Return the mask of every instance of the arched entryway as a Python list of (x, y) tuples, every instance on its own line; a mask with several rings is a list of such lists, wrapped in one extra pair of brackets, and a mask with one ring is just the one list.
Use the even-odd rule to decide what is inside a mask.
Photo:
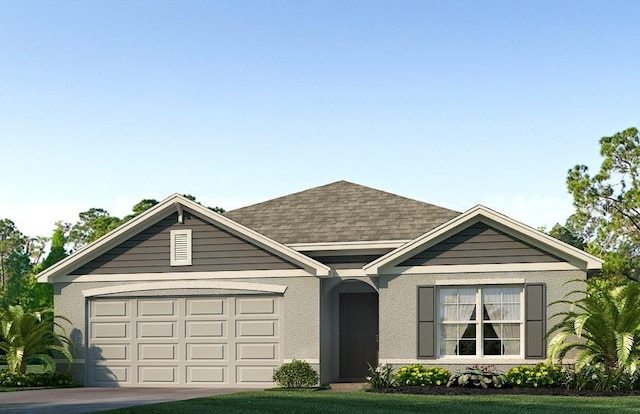
[(362, 382), (367, 375), (369, 365), (377, 367), (378, 357), (378, 293), (372, 286), (361, 281), (345, 281), (335, 288), (335, 301), (337, 305), (338, 339), (338, 380), (345, 382)]

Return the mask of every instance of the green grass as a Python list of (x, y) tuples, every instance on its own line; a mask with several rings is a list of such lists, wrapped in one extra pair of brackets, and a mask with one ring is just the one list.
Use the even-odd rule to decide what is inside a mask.
[(444, 396), (381, 394), (358, 392), (343, 393), (323, 391), (319, 392), (250, 392), (176, 402), (135, 407), (110, 411), (111, 414), (147, 414), (166, 413), (170, 414), (215, 413), (275, 413), (279, 414), (296, 413), (312, 414), (317, 413), (362, 413), (371, 414), (394, 413), (485, 413), (489, 414), (504, 413), (546, 414), (561, 413), (601, 414), (606, 413), (640, 413), (640, 402), (638, 397), (570, 397), (548, 396), (497, 395), (487, 396)]

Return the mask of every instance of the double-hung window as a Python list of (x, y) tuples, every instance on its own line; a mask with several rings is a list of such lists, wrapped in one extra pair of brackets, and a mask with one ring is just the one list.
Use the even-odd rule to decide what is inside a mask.
[(523, 352), (523, 343), (522, 339), (524, 327), (522, 306), (523, 288), (518, 286), (491, 286), (469, 287), (441, 287), (438, 294), (439, 352), (440, 357), (457, 356), (521, 356)]

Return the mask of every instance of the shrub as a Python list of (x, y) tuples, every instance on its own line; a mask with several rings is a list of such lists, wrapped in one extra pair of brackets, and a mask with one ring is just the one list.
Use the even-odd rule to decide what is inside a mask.
[(54, 386), (69, 386), (73, 385), (72, 379), (70, 373), (58, 373), (54, 372), (36, 373), (29, 372), (27, 373), (12, 373), (6, 370), (4, 371), (0, 371), (0, 387), (31, 387)]
[(510, 385), (517, 387), (553, 387), (560, 386), (565, 384), (565, 375), (560, 367), (541, 364), (534, 366), (519, 366), (510, 369), (504, 374)]
[(394, 387), (395, 383), (394, 378), (392, 374), (393, 369), (390, 365), (386, 364), (382, 364), (374, 368), (369, 364), (369, 374), (366, 378), (368, 384), (371, 389), (382, 389)]
[(570, 389), (586, 390), (613, 391), (621, 391), (634, 390), (640, 388), (640, 372), (636, 369), (633, 373), (626, 371), (618, 372), (607, 369), (600, 364), (583, 366), (579, 369), (572, 367), (568, 367), (563, 369), (566, 387)]
[[(0, 311), (0, 361), (5, 361), (11, 373), (26, 373), (27, 364), (42, 363), (45, 369), (55, 370), (55, 362), (51, 352), (56, 351), (71, 363), (73, 358), (67, 347), (71, 348), (72, 344), (66, 336), (63, 327), (56, 321), (61, 320), (69, 322), (66, 318), (54, 315), (53, 310), (49, 309), (38, 311), (26, 311), (19, 305), (7, 307)], [(55, 332), (56, 327), (61, 333)]]
[(294, 388), (311, 387), (317, 385), (319, 379), (318, 374), (307, 362), (294, 359), (292, 362), (283, 364), (274, 372), (273, 379), (279, 386), (290, 388)]
[(471, 386), (487, 388), (492, 387), (499, 388), (508, 383), (507, 379), (503, 373), (496, 371), (494, 366), (479, 366), (475, 365), (450, 376), (447, 386), (457, 385), (462, 386)]
[(419, 364), (410, 365), (401, 367), (397, 372), (395, 376), (395, 382), (399, 385), (419, 386), (434, 385), (445, 385), (451, 374), (448, 370), (438, 367), (430, 367), (428, 368)]

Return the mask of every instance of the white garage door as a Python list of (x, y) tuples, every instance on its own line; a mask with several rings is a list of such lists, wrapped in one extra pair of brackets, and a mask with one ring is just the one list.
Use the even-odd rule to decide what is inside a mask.
[(169, 385), (192, 386), (269, 386), (272, 382), (273, 370), (281, 364), (280, 327), (280, 305), (278, 297), (253, 296), (232, 297), (130, 298), (94, 299), (89, 302), (89, 336), (88, 384), (95, 386), (156, 386)]

